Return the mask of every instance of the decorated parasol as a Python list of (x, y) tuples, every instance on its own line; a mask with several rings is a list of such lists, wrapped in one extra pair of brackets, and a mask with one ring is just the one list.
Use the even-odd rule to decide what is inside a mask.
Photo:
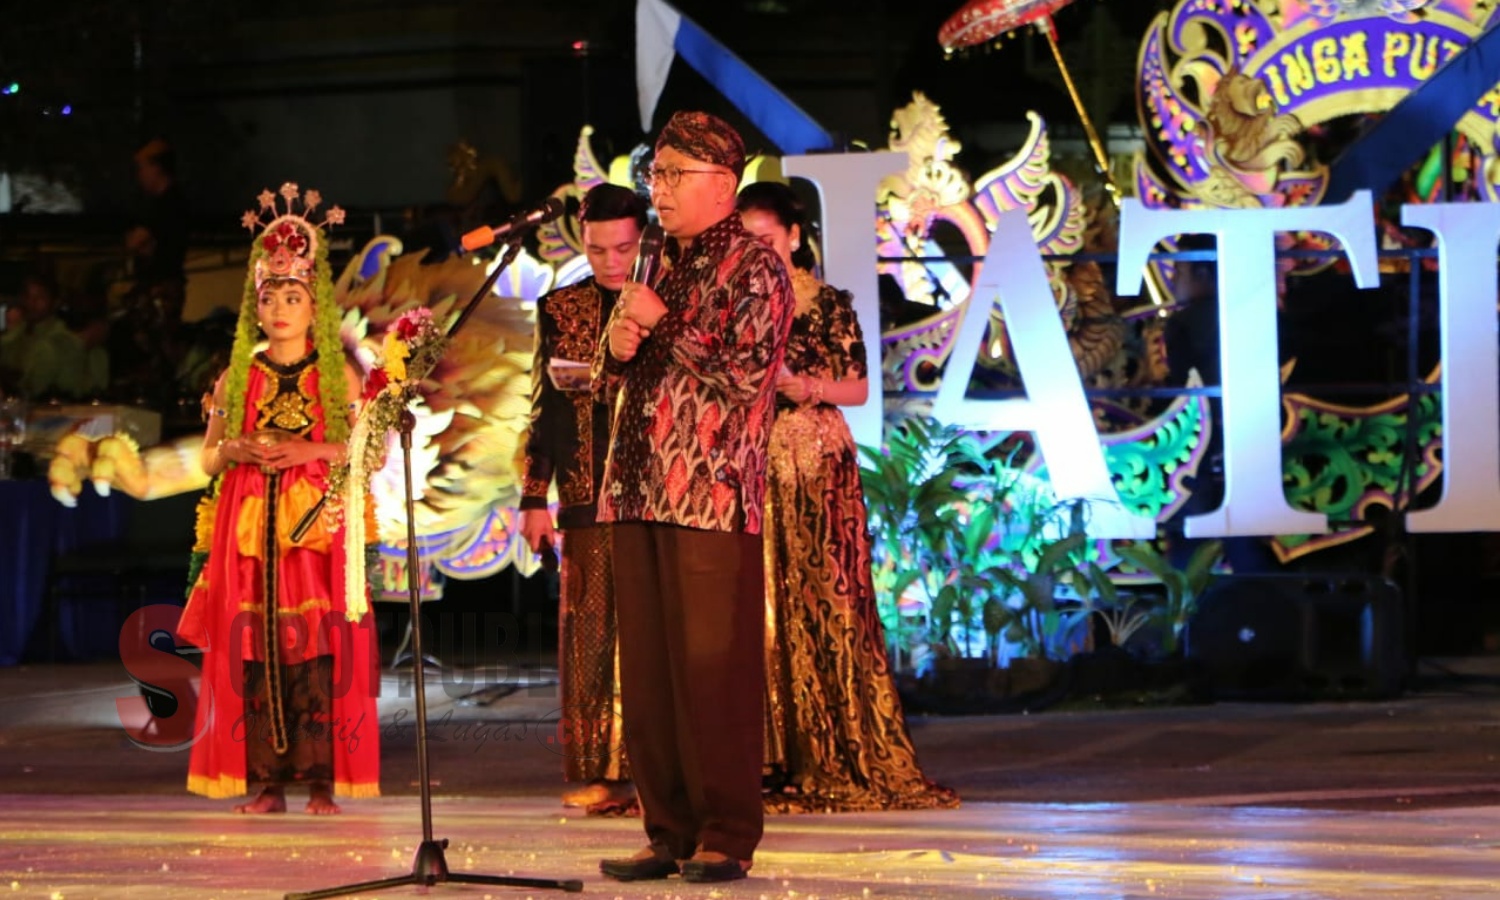
[[(1046, 38), (1066, 88), (1084, 129), (1087, 141), (1110, 196), (1116, 206), (1120, 204), (1120, 192), (1114, 180), (1105, 148), (1082, 101), (1059, 46), (1051, 15), (1074, 0), (968, 0), (965, 4), (940, 27), (938, 39), (946, 53), (998, 40), (1026, 25), (1034, 25)], [(1148, 266), (1147, 288), (1154, 305), (1163, 306), (1168, 295), (1157, 264)]]
[(1085, 108), (1060, 50), (1052, 17), (1057, 10), (1069, 4), (1073, 0), (968, 0), (939, 30), (938, 41), (947, 53), (999, 39), (1024, 26), (1033, 25), (1045, 35), (1069, 95), (1080, 118), (1088, 143), (1112, 196), (1118, 199), (1118, 192), (1113, 180), (1105, 148)]

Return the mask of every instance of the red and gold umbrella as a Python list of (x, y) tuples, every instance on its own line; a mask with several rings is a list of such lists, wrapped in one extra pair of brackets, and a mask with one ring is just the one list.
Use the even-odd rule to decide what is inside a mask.
[(970, 0), (939, 29), (939, 43), (949, 51), (977, 45), (1000, 37), (1023, 26), (1041, 20), (1050, 22), (1051, 15), (1059, 9), (1069, 4), (1073, 0)]
[(1046, 37), (1070, 97), (1078, 113), (1095, 160), (1112, 195), (1118, 197), (1104, 147), (1082, 102), (1057, 42), (1056, 32), (1051, 17), (1059, 9), (1073, 0), (968, 0), (939, 30), (938, 41), (948, 52), (996, 40), (1026, 25), (1035, 25)]
[[(1105, 149), (1082, 102), (1058, 44), (1052, 15), (1073, 0), (969, 0), (940, 27), (938, 38), (945, 51), (950, 52), (996, 40), (1026, 25), (1033, 25), (1045, 35), (1069, 95), (1076, 109), (1098, 168), (1113, 201), (1119, 205), (1120, 193), (1114, 181)], [(1167, 295), (1156, 264), (1147, 267), (1147, 287), (1154, 303), (1162, 306)]]

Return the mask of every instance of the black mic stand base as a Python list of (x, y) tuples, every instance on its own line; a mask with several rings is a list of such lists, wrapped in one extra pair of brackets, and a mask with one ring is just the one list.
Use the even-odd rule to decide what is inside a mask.
[(407, 875), (309, 892), (285, 894), (285, 900), (315, 900), (404, 886), (432, 886), (444, 883), (489, 885), (544, 889), (556, 889), (572, 893), (583, 892), (582, 880), (566, 880), (450, 873), (443, 853), (449, 840), (443, 839), (439, 841), (424, 841), (418, 848), (411, 873)]
[[(415, 415), (407, 408), (402, 411), (399, 426), (404, 476), (407, 535), (407, 585), (411, 621), (418, 624), (411, 631), (416, 711), (416, 743), (423, 840), (419, 844), (411, 872), (407, 875), (311, 891), (284, 894), (284, 900), (315, 900), (402, 886), (430, 887), (441, 883), (474, 884), (560, 890), (573, 893), (583, 891), (583, 881), (451, 873), (443, 856), (449, 840), (435, 840), (433, 836), (426, 705), (423, 636), (420, 626), (420, 592), (418, 578), (420, 559), (417, 544), (411, 460)], [(472, 299), (448, 333), (456, 332), (519, 250), (519, 242), (512, 242), (507, 256)]]

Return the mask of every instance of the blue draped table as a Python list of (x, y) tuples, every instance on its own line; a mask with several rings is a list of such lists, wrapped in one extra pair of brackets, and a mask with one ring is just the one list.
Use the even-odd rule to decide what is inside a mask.
[(117, 646), (119, 622), (114, 616), (102, 617), (63, 615), (64, 609), (47, 610), (50, 581), (55, 561), (69, 555), (119, 552), (132, 505), (138, 502), (118, 492), (102, 498), (86, 485), (75, 508), (66, 508), (50, 495), (47, 482), (38, 480), (0, 481), (0, 667), (20, 664), (36, 628), (49, 616), (56, 616), (63, 649), (74, 658), (100, 655)]

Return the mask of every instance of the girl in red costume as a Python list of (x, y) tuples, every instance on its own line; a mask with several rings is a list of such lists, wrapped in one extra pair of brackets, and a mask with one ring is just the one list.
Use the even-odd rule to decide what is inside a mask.
[[(283, 812), (287, 784), (307, 784), (309, 814), (339, 813), (334, 797), (378, 797), (378, 649), (372, 616), (355, 623), (346, 618), (343, 539), (339, 526), (320, 517), (298, 541), (290, 532), (327, 489), (330, 466), (342, 463), (361, 381), (343, 353), (323, 230), (307, 218), (322, 201), (318, 193), (287, 184), (278, 192), (286, 211), (278, 214), (278, 197), (267, 190), (260, 195), (260, 212), (244, 215), (245, 227), (261, 231), (254, 242), (230, 366), (206, 401), (208, 420), (201, 465), (214, 480), (199, 514), (199, 568), (179, 626), (180, 637), (204, 649), (203, 679), (188, 778), (188, 790), (215, 798), (255, 794), (234, 809), (242, 813)], [(331, 207), (322, 224), (341, 224), (344, 211)]]

